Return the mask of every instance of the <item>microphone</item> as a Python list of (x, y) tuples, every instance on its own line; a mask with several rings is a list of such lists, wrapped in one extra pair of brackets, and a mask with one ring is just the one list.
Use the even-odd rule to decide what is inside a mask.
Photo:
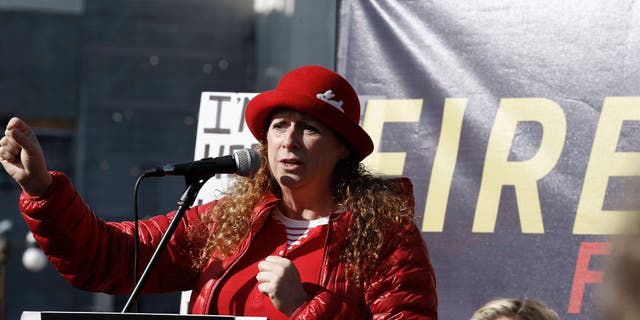
[(181, 176), (192, 176), (202, 178), (207, 178), (220, 173), (229, 173), (247, 177), (256, 173), (260, 166), (260, 158), (257, 152), (251, 149), (242, 149), (234, 152), (233, 154), (214, 158), (210, 157), (195, 161), (175, 164), (169, 164), (146, 171), (143, 175), (145, 177)]

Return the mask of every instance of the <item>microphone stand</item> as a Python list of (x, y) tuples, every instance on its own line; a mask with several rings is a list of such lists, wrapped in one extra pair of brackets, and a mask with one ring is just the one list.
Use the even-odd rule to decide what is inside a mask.
[(210, 176), (205, 176), (201, 175), (197, 176), (192, 176), (188, 174), (184, 176), (187, 187), (185, 191), (178, 201), (178, 208), (173, 218), (158, 245), (146, 267), (124, 307), (121, 313), (128, 313), (132, 306), (137, 300), (140, 293), (152, 270), (173, 234), (185, 212), (191, 207), (194, 202), (199, 191)]

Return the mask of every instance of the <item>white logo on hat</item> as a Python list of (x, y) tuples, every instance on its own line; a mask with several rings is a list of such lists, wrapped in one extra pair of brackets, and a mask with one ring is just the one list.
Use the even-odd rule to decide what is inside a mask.
[(319, 93), (315, 96), (319, 99), (330, 104), (337, 109), (344, 113), (344, 111), (342, 107), (343, 103), (342, 99), (341, 101), (332, 100), (335, 96), (335, 95), (332, 90), (328, 90), (323, 93)]

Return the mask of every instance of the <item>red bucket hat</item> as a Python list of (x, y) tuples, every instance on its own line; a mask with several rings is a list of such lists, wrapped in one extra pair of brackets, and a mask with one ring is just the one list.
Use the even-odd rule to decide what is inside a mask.
[(293, 70), (283, 76), (274, 90), (266, 91), (257, 95), (249, 102), (245, 111), (245, 117), (248, 127), (255, 138), (261, 141), (264, 137), (267, 118), (275, 108), (286, 108), (305, 113), (317, 119), (327, 126), (331, 128), (349, 142), (352, 150), (356, 152), (358, 160), (362, 160), (373, 151), (373, 143), (369, 135), (359, 126), (360, 114), (360, 106), (357, 94), (348, 81), (338, 74), (328, 69), (318, 66), (305, 66)]

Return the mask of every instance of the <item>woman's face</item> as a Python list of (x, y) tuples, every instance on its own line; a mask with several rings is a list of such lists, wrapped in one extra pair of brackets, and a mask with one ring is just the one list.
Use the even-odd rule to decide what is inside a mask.
[(325, 190), (329, 192), (333, 173), (337, 162), (349, 155), (348, 149), (330, 128), (304, 113), (284, 109), (275, 111), (272, 115), (269, 124), (267, 135), (269, 165), (273, 175), (282, 188), (297, 189), (305, 188), (315, 192)]

